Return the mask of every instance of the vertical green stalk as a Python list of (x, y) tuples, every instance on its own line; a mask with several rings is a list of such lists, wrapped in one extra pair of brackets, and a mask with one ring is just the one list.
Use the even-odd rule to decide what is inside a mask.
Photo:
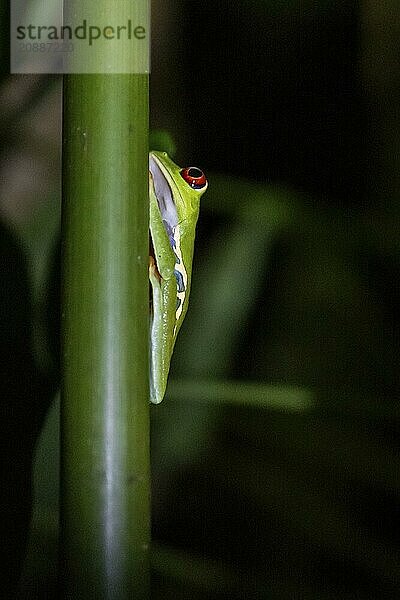
[(84, 599), (143, 599), (148, 597), (149, 577), (149, 405), (148, 378), (148, 75), (93, 75), (66, 75), (64, 83), (63, 216), (62, 226), (63, 248), (61, 470), (61, 589), (65, 598)]

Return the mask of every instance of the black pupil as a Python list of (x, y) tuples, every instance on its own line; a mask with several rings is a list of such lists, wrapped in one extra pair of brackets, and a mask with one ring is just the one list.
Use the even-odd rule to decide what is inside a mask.
[(188, 174), (189, 176), (194, 178), (198, 178), (202, 177), (203, 174), (201, 170), (195, 167), (193, 167), (188, 170)]

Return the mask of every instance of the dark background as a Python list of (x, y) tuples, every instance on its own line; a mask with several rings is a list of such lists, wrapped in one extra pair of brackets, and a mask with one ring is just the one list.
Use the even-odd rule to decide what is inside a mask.
[[(178, 164), (202, 166), (210, 179), (198, 227), (191, 306), (174, 354), (169, 391), (161, 406), (152, 408), (154, 598), (368, 599), (397, 599), (400, 585), (399, 480), (399, 364), (398, 360), (399, 252), (399, 6), (397, 2), (284, 0), (179, 2), (153, 2), (151, 98), (152, 144), (171, 150)], [(23, 570), (21, 598), (52, 597), (56, 567), (58, 430), (57, 425), (59, 272), (58, 249), (60, 162), (60, 81), (55, 77), (9, 76), (3, 62), (0, 101), (1, 161), (0, 206), (2, 221), (0, 243), (2, 290), (0, 319), (1, 473), (1, 553), (3, 588), (11, 591)], [(31, 487), (31, 466), (36, 440), (35, 487)], [(29, 522), (33, 514), (27, 558), (24, 562)]]

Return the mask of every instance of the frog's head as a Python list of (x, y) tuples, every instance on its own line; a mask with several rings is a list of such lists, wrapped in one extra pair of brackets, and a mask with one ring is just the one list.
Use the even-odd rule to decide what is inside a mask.
[(190, 167), (182, 168), (175, 164), (165, 152), (154, 151), (150, 153), (149, 162), (149, 168), (153, 181), (155, 193), (163, 221), (172, 229), (179, 223), (189, 218), (196, 221), (199, 210), (199, 206), (200, 198), (207, 188), (208, 184), (207, 180), (203, 172), (198, 167)]

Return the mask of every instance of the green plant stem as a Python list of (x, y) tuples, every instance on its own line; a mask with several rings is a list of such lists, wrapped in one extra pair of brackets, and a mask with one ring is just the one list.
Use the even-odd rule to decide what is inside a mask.
[(67, 75), (64, 84), (63, 206), (62, 381), (61, 436), (61, 591), (65, 598), (84, 599), (143, 599), (149, 596), (149, 426), (148, 347), (148, 75)]

